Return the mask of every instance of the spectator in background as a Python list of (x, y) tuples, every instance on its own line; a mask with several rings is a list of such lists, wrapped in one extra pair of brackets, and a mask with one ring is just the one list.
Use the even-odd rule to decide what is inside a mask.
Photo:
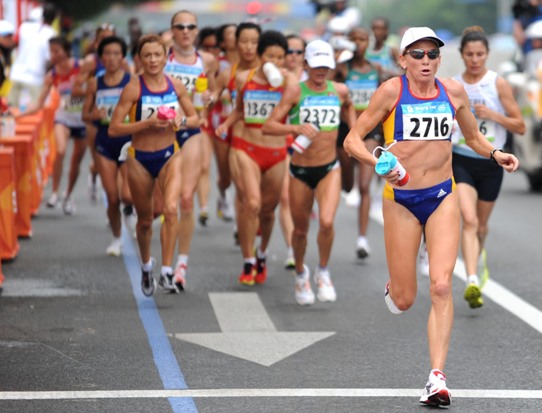
[(525, 56), (532, 49), (532, 43), (525, 32), (528, 26), (533, 23), (542, 19), (542, 0), (515, 0), (512, 10), (514, 17), (513, 34), (517, 43), (521, 48)]
[[(38, 100), (43, 85), (48, 63), (50, 59), (49, 50), (49, 40), (57, 34), (51, 25), (55, 19), (57, 14), (56, 7), (51, 3), (46, 3), (43, 7), (42, 22), (31, 21), (22, 23), (19, 29), (19, 42), (17, 55), (11, 69), (10, 76), (12, 82), (12, 86), (9, 99), (11, 105), (19, 107), (27, 105), (30, 101), (34, 102)], [(24, 92), (28, 93), (26, 100), (21, 98)]]
[(347, 0), (336, 0), (334, 6), (332, 10), (335, 16), (341, 17), (345, 19), (348, 25), (348, 30), (360, 25), (362, 16), (359, 8), (353, 6), (349, 6)]
[[(356, 7), (348, 6), (348, 1), (344, 0), (337, 0), (328, 2), (324, 2), (320, 0), (312, 0), (316, 5), (317, 14), (315, 32), (319, 35), (323, 35), (327, 26), (327, 30), (332, 32), (337, 30), (330, 30), (329, 25), (340, 27), (340, 31), (345, 34), (355, 27), (359, 26), (361, 23), (361, 11)], [(328, 39), (325, 35), (324, 38)]]
[(3, 86), (7, 76), (6, 72), (10, 65), (11, 61), (11, 52), (13, 45), (13, 36), (15, 29), (13, 25), (9, 22), (4, 20), (0, 20), (0, 96), (4, 98), (4, 93)]

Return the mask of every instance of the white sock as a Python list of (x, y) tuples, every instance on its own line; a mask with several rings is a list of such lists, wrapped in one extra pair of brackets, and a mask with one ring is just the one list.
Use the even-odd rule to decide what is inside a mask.
[(257, 258), (261, 259), (265, 259), (267, 256), (266, 252), (260, 250), (262, 249), (258, 248), (257, 247), (256, 254)]
[(357, 241), (360, 242), (367, 241), (367, 237), (362, 235), (359, 235)]
[(183, 265), (183, 263), (186, 267), (188, 263), (188, 255), (178, 255), (176, 266)]
[(142, 267), (143, 271), (150, 271), (152, 268), (152, 261), (153, 263), (152, 259), (150, 260), (149, 261), (149, 262), (143, 264)]
[(253, 265), (257, 264), (256, 263), (256, 258), (254, 257), (250, 257), (252, 258), (246, 258), (244, 259), (244, 263), (249, 263)]
[(170, 266), (162, 266), (161, 269), (161, 275), (172, 274), (173, 272), (172, 267)]
[(295, 272), (295, 276), (299, 279), (305, 279), (306, 274), (305, 271), (305, 267), (303, 267), (303, 272), (299, 273)]
[(471, 274), (467, 276), (467, 282), (468, 284), (472, 284), (479, 285), (479, 277), (476, 275), (478, 274)]

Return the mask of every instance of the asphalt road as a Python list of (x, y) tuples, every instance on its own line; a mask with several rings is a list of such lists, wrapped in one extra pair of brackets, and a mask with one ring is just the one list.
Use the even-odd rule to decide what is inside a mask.
[[(103, 204), (89, 204), (85, 190), (86, 168), (76, 194), (78, 208), (76, 216), (63, 216), (62, 211), (43, 208), (33, 222), (34, 238), (21, 241), (21, 251), (15, 261), (2, 266), (6, 279), (0, 301), (0, 412), (409, 412), (428, 411), (418, 401), (430, 369), (427, 351), (426, 326), (429, 307), (428, 278), (420, 275), (417, 301), (411, 310), (397, 317), (388, 312), (383, 299), (383, 288), (388, 277), (385, 265), (382, 228), (377, 219), (371, 223), (369, 235), (373, 253), (364, 263), (355, 258), (356, 210), (342, 202), (336, 218), (336, 237), (330, 269), (339, 295), (336, 303), (300, 308), (294, 302), (292, 274), (282, 268), (286, 251), (277, 225), (270, 250), (268, 282), (263, 286), (243, 287), (236, 282), (241, 268), (241, 252), (233, 244), (232, 225), (218, 220), (213, 213), (208, 228), (196, 227), (189, 267), (187, 291), (175, 296), (158, 291), (151, 299), (142, 296), (139, 286), (139, 268), (134, 242), (125, 230), (124, 258), (107, 257), (104, 251), (110, 240)], [(542, 196), (528, 193), (525, 176), (519, 173), (505, 177), (504, 188), (493, 214), (487, 247), (491, 273), (484, 308), (471, 311), (463, 299), (462, 266), (458, 265), (454, 285), (456, 319), (445, 373), (454, 398), (451, 409), (458, 412), (541, 412), (542, 408), (542, 288), (540, 281), (542, 218)], [(316, 264), (316, 221), (312, 222), (307, 261), (312, 269)], [(153, 243), (153, 254), (159, 258), (158, 222)]]

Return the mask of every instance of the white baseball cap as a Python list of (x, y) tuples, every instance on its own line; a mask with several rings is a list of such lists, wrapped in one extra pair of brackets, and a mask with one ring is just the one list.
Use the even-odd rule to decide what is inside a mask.
[(12, 35), (15, 33), (15, 29), (14, 25), (10, 22), (5, 20), (0, 20), (0, 37), (2, 37)]
[(40, 6), (32, 8), (29, 14), (29, 20), (35, 22), (40, 22), (42, 21), (43, 11), (43, 7), (38, 7)]
[(437, 36), (433, 30), (428, 27), (412, 27), (407, 29), (402, 38), (400, 45), (400, 50), (401, 54), (404, 53), (405, 49), (417, 41), (426, 39), (434, 42), (440, 47), (444, 46), (444, 42)]
[(325, 67), (332, 69), (335, 69), (335, 64), (334, 53), (332, 48), (330, 44), (322, 40), (314, 40), (307, 45), (305, 49), (305, 58), (310, 68)]

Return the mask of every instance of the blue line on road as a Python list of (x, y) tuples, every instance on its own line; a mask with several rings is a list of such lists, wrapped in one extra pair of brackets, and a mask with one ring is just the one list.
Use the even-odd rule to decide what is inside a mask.
[[(141, 269), (138, 256), (132, 238), (124, 226), (122, 232), (122, 241), (124, 262), (129, 275), (132, 286), (134, 296), (137, 303), (139, 315), (148, 337), (149, 343), (152, 350), (154, 361), (162, 381), (165, 390), (188, 389), (186, 382), (173, 352), (155, 303), (154, 298), (144, 296), (141, 290)], [(197, 409), (192, 398), (168, 398), (174, 413), (182, 413), (197, 412)]]

